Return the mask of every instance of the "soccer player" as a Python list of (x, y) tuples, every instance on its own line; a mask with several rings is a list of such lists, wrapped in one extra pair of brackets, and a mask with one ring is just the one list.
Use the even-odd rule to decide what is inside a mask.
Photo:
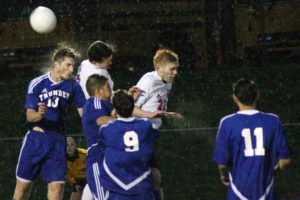
[(101, 127), (99, 137), (99, 144), (104, 145), (104, 156), (103, 163), (99, 164), (97, 163), (93, 164), (98, 176), (100, 176), (100, 180), (97, 185), (97, 193), (94, 199), (99, 199), (116, 200), (120, 199), (125, 200), (153, 200), (152, 187), (152, 182), (151, 169), (149, 163), (150, 157), (154, 150), (154, 145), (159, 136), (159, 131), (153, 128), (151, 122), (147, 120), (134, 118), (132, 115), (134, 107), (134, 98), (122, 90), (118, 90), (113, 96), (113, 106), (116, 111), (117, 116), (117, 120)]
[[(138, 82), (136, 86), (142, 91), (135, 104), (134, 116), (142, 118), (149, 118), (152, 123), (154, 129), (159, 129), (162, 124), (162, 117), (175, 118), (180, 119), (184, 117), (181, 114), (173, 112), (167, 112), (167, 107), (169, 96), (173, 82), (178, 73), (179, 61), (178, 55), (174, 51), (167, 49), (161, 48), (163, 49), (158, 49), (153, 59), (154, 71), (146, 73)], [(151, 164), (154, 178), (154, 192), (156, 200), (163, 199), (163, 192), (161, 188), (161, 175), (154, 155), (151, 160)]]
[(72, 186), (73, 190), (71, 194), (70, 200), (80, 200), (82, 195), (82, 191), (84, 187), (86, 184), (86, 166), (85, 161), (87, 152), (86, 149), (78, 148), (75, 139), (72, 137), (67, 137), (67, 172), (66, 179), (68, 184)]
[(233, 86), (233, 100), (240, 109), (237, 113), (227, 116), (221, 119), (218, 131), (213, 158), (214, 162), (218, 164), (222, 183), (228, 187), (227, 200), (267, 199), (270, 200), (276, 199), (273, 191), (274, 171), (284, 169), (290, 162), (290, 154), (286, 135), (281, 123), (276, 115), (269, 113), (264, 113), (256, 110), (255, 103), (258, 97), (258, 90), (254, 82), (247, 79), (239, 79)]
[(82, 199), (90, 199), (91, 192), (96, 193), (95, 185), (94, 174), (93, 164), (98, 161), (102, 161), (103, 157), (103, 149), (96, 146), (98, 140), (99, 128), (102, 124), (115, 119), (111, 115), (113, 108), (111, 102), (111, 95), (112, 91), (109, 85), (109, 80), (105, 77), (97, 74), (93, 74), (88, 77), (86, 84), (86, 89), (88, 93), (89, 97), (83, 107), (82, 125), (88, 148), (88, 152), (86, 160), (86, 164), (87, 178), (88, 184), (84, 190)]
[(89, 46), (87, 54), (88, 55), (88, 59), (83, 61), (79, 67), (77, 75), (77, 78), (84, 92), (86, 99), (88, 99), (89, 95), (86, 89), (86, 84), (87, 80), (90, 75), (95, 74), (101, 75), (107, 78), (109, 82), (109, 85), (111, 89), (112, 92), (113, 90), (114, 82), (113, 82), (109, 73), (107, 70), (109, 69), (112, 64), (113, 52), (113, 48), (109, 45), (101, 41), (95, 41)]
[(48, 185), (48, 199), (61, 199), (63, 188), (65, 182), (66, 168), (66, 157), (65, 120), (67, 112), (67, 107), (71, 102), (77, 108), (80, 116), (82, 112), (82, 107), (85, 101), (85, 97), (81, 88), (77, 81), (71, 78), (74, 70), (74, 65), (77, 53), (73, 49), (65, 47), (61, 47), (53, 54), (53, 61), (52, 70), (44, 75), (37, 77), (30, 82), (26, 96), (26, 111), (27, 123), (29, 130), (24, 138), (22, 147), (20, 153), (16, 171), (16, 175), (17, 181), (14, 196), (14, 200), (26, 199), (29, 194), (30, 187), (33, 180), (40, 174), (42, 178)]

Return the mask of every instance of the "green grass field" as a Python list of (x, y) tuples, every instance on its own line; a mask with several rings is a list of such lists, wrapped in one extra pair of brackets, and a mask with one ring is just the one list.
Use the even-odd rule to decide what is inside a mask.
[[(258, 103), (258, 109), (267, 112), (272, 112), (278, 114), (284, 124), (293, 123), (300, 123), (300, 108), (299, 101), (300, 95), (299, 65), (273, 65), (264, 67), (250, 66), (227, 66), (223, 68), (200, 69), (191, 71), (185, 70), (180, 71), (172, 89), (168, 110), (182, 113), (186, 119), (182, 121), (165, 121), (163, 130), (169, 129), (186, 128), (217, 127), (221, 117), (237, 110), (231, 99), (231, 84), (242, 76), (254, 79), (261, 89), (261, 97)], [(157, 157), (160, 164), (166, 200), (201, 200), (212, 200), (225, 199), (226, 189), (220, 182), (216, 165), (211, 160), (216, 131), (215, 129), (207, 130), (181, 131), (177, 132), (169, 131), (162, 132), (160, 140), (157, 145)], [(1, 72), (0, 89), (2, 93), (0, 99), (1, 104), (0, 127), (1, 138), (14, 137), (24, 137), (26, 130), (24, 126), (25, 117), (24, 102), (28, 81), (39, 73), (33, 69), (16, 69), (16, 71), (9, 70), (5, 74)], [(300, 168), (299, 156), (300, 150), (299, 139), (300, 125), (294, 126), (285, 126), (293, 152), (293, 163), (290, 169), (279, 174), (275, 180), (277, 191), (282, 199), (300, 199)], [(21, 139), (7, 141), (2, 139), (0, 143), (0, 151), (2, 155), (0, 162), (0, 193), (1, 199), (10, 199), (14, 189), (15, 179), (15, 166), (17, 162), (19, 149), (21, 145)], [(141, 65), (133, 64), (133, 66), (140, 66), (139, 70), (131, 71), (119, 69), (111, 72), (117, 88), (128, 88), (136, 83), (139, 78), (149, 67), (142, 69)], [(73, 109), (69, 109), (71, 113), (68, 119), (68, 127), (67, 134), (79, 134), (78, 138), (82, 136), (79, 118)], [(45, 199), (46, 191), (45, 184), (39, 180), (35, 183), (30, 200)], [(64, 199), (68, 199), (68, 189)]]

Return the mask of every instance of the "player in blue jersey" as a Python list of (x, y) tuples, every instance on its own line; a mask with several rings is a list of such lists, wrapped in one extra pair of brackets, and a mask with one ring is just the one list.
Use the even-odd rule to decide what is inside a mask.
[(95, 194), (95, 199), (100, 199), (115, 200), (119, 199), (126, 200), (153, 200), (152, 187), (152, 181), (151, 168), (149, 164), (150, 157), (154, 150), (154, 145), (159, 136), (158, 131), (152, 128), (151, 122), (147, 120), (133, 118), (132, 114), (134, 107), (134, 99), (124, 91), (120, 90), (113, 95), (113, 106), (117, 114), (117, 120), (101, 127), (100, 129), (99, 142), (100, 145), (104, 145), (104, 159), (102, 163), (95, 163), (94, 166), (96, 174), (101, 178), (97, 183), (97, 193)]
[(111, 94), (112, 92), (109, 83), (109, 79), (103, 76), (97, 74), (93, 74), (88, 77), (86, 84), (86, 89), (89, 97), (83, 107), (82, 125), (86, 141), (87, 142), (88, 152), (86, 160), (86, 165), (88, 185), (87, 184), (83, 193), (83, 199), (90, 199), (90, 192), (87, 192), (91, 189), (91, 193), (96, 193), (95, 186), (94, 172), (93, 167), (93, 163), (98, 161), (102, 161), (103, 157), (103, 149), (96, 146), (98, 140), (99, 128), (102, 124), (114, 119), (111, 115), (113, 108), (111, 102)]
[(71, 102), (77, 108), (80, 115), (82, 111), (82, 107), (85, 102), (84, 94), (79, 84), (71, 78), (74, 70), (74, 66), (77, 53), (73, 49), (65, 47), (61, 47), (53, 54), (53, 61), (52, 70), (44, 75), (37, 77), (30, 82), (26, 96), (26, 111), (27, 123), (29, 130), (24, 138), (22, 147), (20, 153), (16, 171), (16, 175), (17, 181), (14, 196), (15, 200), (25, 199), (28, 197), (31, 184), (37, 175), (41, 175), (42, 179), (48, 184), (48, 191), (47, 195), (48, 199), (61, 199), (63, 188), (65, 182), (66, 168), (66, 158), (65, 121), (68, 106)]
[(279, 119), (275, 114), (265, 113), (256, 110), (255, 103), (258, 97), (258, 91), (254, 82), (247, 79), (240, 79), (233, 85), (233, 99), (239, 108), (237, 113), (227, 116), (221, 119), (217, 136), (213, 158), (214, 162), (218, 164), (222, 183), (228, 187), (227, 200), (251, 200), (266, 199), (271, 200), (276, 199), (273, 190), (273, 182), (275, 171), (285, 168), (290, 162), (290, 155), (289, 148), (285, 132)]

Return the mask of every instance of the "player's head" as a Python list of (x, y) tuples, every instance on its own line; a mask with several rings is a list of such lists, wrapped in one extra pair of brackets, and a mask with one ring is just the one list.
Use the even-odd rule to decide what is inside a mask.
[(170, 83), (172, 83), (174, 80), (177, 74), (179, 65), (179, 58), (177, 54), (173, 51), (169, 49), (162, 48), (162, 49), (157, 50), (156, 53), (153, 58), (153, 62), (155, 69), (165, 82)]
[(72, 76), (74, 69), (75, 61), (79, 55), (73, 48), (65, 47), (61, 47), (57, 49), (56, 49), (53, 55), (52, 62), (53, 60), (53, 71), (58, 78), (58, 79), (67, 80)]
[(113, 47), (101, 41), (94, 41), (89, 47), (87, 52), (89, 61), (97, 65), (100, 65), (102, 68), (107, 69), (112, 65), (113, 49)]
[(236, 103), (237, 103), (237, 101), (244, 105), (251, 106), (255, 105), (255, 101), (257, 100), (258, 96), (258, 90), (256, 85), (255, 82), (245, 78), (242, 78), (233, 84), (233, 98)]
[(96, 74), (90, 75), (86, 83), (86, 88), (89, 95), (95, 97), (99, 97), (103, 99), (104, 100), (109, 101), (111, 98), (111, 94), (112, 92), (107, 78), (103, 76)]
[(126, 91), (122, 90), (117, 90), (114, 94), (112, 100), (114, 109), (116, 110), (117, 115), (119, 115), (121, 117), (126, 118), (131, 117), (133, 112), (134, 106), (134, 101), (133, 97), (129, 95)]
[(72, 137), (67, 137), (67, 155), (71, 157), (75, 155), (76, 154), (76, 150), (77, 146), (75, 139)]

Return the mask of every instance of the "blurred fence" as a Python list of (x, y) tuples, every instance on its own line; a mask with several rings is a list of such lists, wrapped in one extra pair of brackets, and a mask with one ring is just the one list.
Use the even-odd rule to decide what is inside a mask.
[[(226, 188), (220, 183), (217, 167), (211, 160), (216, 134), (216, 127), (210, 127), (206, 128), (178, 129), (162, 130), (161, 137), (157, 145), (157, 151), (156, 153), (162, 175), (164, 191), (166, 200), (214, 200), (225, 199), (226, 193)], [(300, 199), (300, 161), (299, 157), (300, 151), (300, 124), (285, 124), (285, 127), (293, 154), (293, 161), (292, 165), (289, 169), (278, 174), (275, 181), (276, 190), (281, 200), (295, 200)], [(0, 138), (0, 150), (2, 159), (0, 161), (0, 193), (1, 199), (11, 199), (15, 184), (15, 169), (22, 140), (21, 138)], [(42, 200), (46, 199), (46, 185), (38, 179), (34, 184), (29, 200)], [(84, 147), (85, 139), (80, 135), (74, 135), (77, 139), (80, 146)], [(69, 199), (71, 189), (67, 186), (65, 190), (64, 199)]]

